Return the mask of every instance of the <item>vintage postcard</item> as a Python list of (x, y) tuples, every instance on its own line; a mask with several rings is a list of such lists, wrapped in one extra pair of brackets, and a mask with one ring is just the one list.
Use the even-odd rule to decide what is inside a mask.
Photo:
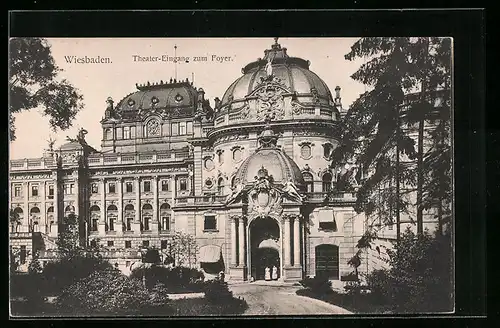
[(452, 150), (452, 38), (443, 37), (392, 37), (302, 38), (10, 38), (9, 48), (10, 136), (9, 177), (10, 312), (12, 317), (145, 316), (358, 315), (362, 314), (445, 313), (454, 312), (454, 254)]

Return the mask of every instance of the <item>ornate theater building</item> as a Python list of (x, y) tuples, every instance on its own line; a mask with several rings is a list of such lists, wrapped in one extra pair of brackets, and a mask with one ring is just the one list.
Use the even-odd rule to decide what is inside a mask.
[(221, 99), (216, 98), (212, 108), (202, 88), (195, 88), (192, 82), (174, 80), (137, 85), (137, 90), (115, 103), (109, 97), (102, 122), (102, 140), (100, 151), (86, 144), (84, 130), (74, 139), (38, 159), (12, 160), (10, 166), (11, 192), (11, 208), (19, 218), (18, 222), (11, 221), (10, 246), (22, 268), (34, 252), (39, 250), (42, 263), (53, 257), (60, 219), (71, 212), (80, 217), (86, 244), (98, 243), (104, 247), (103, 255), (125, 272), (140, 259), (137, 252), (143, 247), (166, 249), (174, 231), (182, 231), (195, 237), (198, 246), (197, 265), (209, 273), (224, 271), (230, 280), (264, 280), (265, 268), (276, 266), (279, 280), (294, 281), (307, 276), (323, 275), (337, 281), (354, 270), (346, 263), (357, 252), (356, 243), (365, 230), (365, 219), (353, 210), (354, 194), (340, 192), (325, 198), (336, 184), (336, 173), (330, 170), (329, 154), (337, 145), (337, 123), (341, 118), (342, 109), (339, 86), (332, 92), (322, 79), (309, 69), (310, 62), (291, 56), (276, 42), (265, 53), (264, 57), (248, 64), (242, 70), (243, 74), (230, 85)]

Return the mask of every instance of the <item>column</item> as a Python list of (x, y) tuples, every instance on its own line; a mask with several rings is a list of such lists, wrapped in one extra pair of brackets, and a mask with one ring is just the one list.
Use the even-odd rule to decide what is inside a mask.
[(284, 252), (283, 250), (284, 262), (284, 266), (288, 268), (291, 264), (291, 260), (290, 239), (290, 219), (287, 215), (283, 218), (284, 232), (283, 246)]
[(47, 214), (46, 197), (46, 189), (47, 185), (46, 184), (46, 180), (41, 183), (40, 197), (41, 201), (40, 212), (41, 210), (39, 221), (38, 223), (40, 232), (43, 231), (47, 233), (46, 227), (48, 226)]
[[(99, 187), (100, 194), (101, 212), (102, 217), (101, 221), (105, 222), (106, 216), (106, 201), (105, 197), (106, 193), (105, 187), (105, 180), (106, 179), (103, 178), (99, 179), (100, 184)], [(101, 224), (101, 222), (98, 223)]]
[(293, 250), (294, 248), (294, 266), (297, 267), (301, 266), (300, 255), (300, 224), (299, 220), (300, 216), (295, 216), (294, 221), (293, 227), (294, 241)]
[(231, 234), (231, 265), (232, 267), (236, 267), (237, 263), (237, 235), (238, 231), (236, 229), (236, 221), (237, 217), (232, 216), (231, 218), (230, 216)]
[(151, 224), (150, 229), (153, 232), (157, 232), (158, 230), (159, 217), (158, 212), (158, 176), (153, 176), (153, 205), (152, 203), (153, 209), (153, 216)]
[(29, 230), (29, 221), (30, 217), (29, 208), (29, 183), (27, 182), (23, 182), (23, 196), (24, 200), (23, 209), (23, 219), (21, 223), (21, 225), (17, 231), (20, 232), (28, 232)]
[(106, 179), (102, 178), (98, 181), (100, 181), (99, 190), (100, 194), (101, 210), (101, 219), (99, 220), (98, 227), (98, 235), (103, 236), (106, 234), (105, 228), (107, 208), (106, 203)]
[(135, 219), (136, 223), (139, 223), (140, 221), (140, 214), (141, 210), (140, 197), (141, 190), (140, 189), (140, 179), (139, 177), (135, 177), (135, 197), (136, 195), (135, 202)]
[(50, 237), (56, 237), (58, 236), (59, 218), (59, 185), (58, 181), (57, 172), (54, 176), (53, 174), (54, 190), (53, 206), (54, 210), (54, 223), (51, 227)]
[(123, 221), (123, 182), (122, 177), (118, 177), (120, 178), (117, 178), (118, 196), (118, 211), (117, 222), (115, 222), (115, 228), (114, 226), (115, 231), (117, 231), (121, 233), (122, 229)]
[(245, 247), (244, 228), (244, 218), (242, 215), (239, 219), (238, 227), (239, 233), (239, 266), (241, 267), (245, 267)]

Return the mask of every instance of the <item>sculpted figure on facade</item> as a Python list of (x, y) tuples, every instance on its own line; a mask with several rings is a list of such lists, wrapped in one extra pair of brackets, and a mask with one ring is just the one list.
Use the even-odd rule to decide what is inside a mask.
[(231, 193), (226, 201), (226, 205), (229, 205), (238, 201), (241, 197), (244, 191), (244, 187), (243, 184), (240, 183), (239, 179), (236, 179), (235, 182), (236, 186), (232, 189), (232, 193)]
[(303, 196), (301, 196), (298, 189), (295, 185), (291, 180), (288, 180), (285, 184), (282, 190), (284, 194), (284, 196), (294, 201), (301, 202), (303, 201)]

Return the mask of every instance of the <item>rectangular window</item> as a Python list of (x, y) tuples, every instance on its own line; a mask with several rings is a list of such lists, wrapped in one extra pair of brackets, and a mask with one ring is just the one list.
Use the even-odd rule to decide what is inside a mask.
[(216, 230), (217, 226), (216, 225), (216, 217), (211, 215), (212, 216), (205, 216), (204, 223), (204, 230)]
[(188, 121), (187, 124), (187, 134), (193, 134), (193, 123), (192, 121)]
[(26, 262), (26, 257), (27, 253), (26, 252), (26, 246), (22, 245), (24, 246), (21, 246), (20, 257), (20, 264), (25, 264)]
[(122, 128), (118, 127), (117, 129), (116, 127), (116, 133), (117, 139), (123, 139), (123, 132)]
[(186, 179), (181, 179), (179, 182), (179, 189), (182, 191), (186, 191), (187, 189), (187, 183)]
[(123, 130), (123, 139), (130, 139), (130, 127), (124, 127)]
[(32, 188), (32, 196), (37, 197), (38, 195), (38, 187), (37, 185), (33, 185)]
[(14, 189), (14, 196), (17, 197), (21, 197), (22, 195), (22, 190), (21, 186), (15, 186)]
[(169, 231), (170, 229), (170, 217), (166, 216), (161, 218), (161, 230), (164, 231)]
[(49, 199), (53, 199), (54, 195), (54, 187), (53, 185), (49, 185), (48, 190)]
[(133, 218), (127, 218), (126, 230), (129, 231), (133, 230), (132, 229), (131, 230)]
[(149, 222), (150, 222), (150, 218), (146, 217), (145, 219), (144, 217), (144, 230), (146, 231), (150, 231), (150, 227)]
[(132, 193), (133, 191), (133, 183), (131, 182), (126, 182), (126, 192), (128, 193)]
[(169, 181), (167, 180), (162, 180), (161, 183), (161, 191), (165, 191), (164, 192), (169, 190)]
[(130, 261), (126, 261), (126, 267), (130, 267), (131, 262)]
[(130, 129), (130, 135), (132, 139), (135, 139), (136, 135), (136, 127), (134, 126), (133, 125)]
[(92, 222), (92, 229), (90, 230), (94, 231), (98, 231), (98, 221), (100, 220), (96, 219), (93, 219)]
[(335, 221), (330, 221), (332, 222), (320, 222), (319, 224), (319, 228), (320, 230), (336, 232), (337, 230), (337, 226)]
[(66, 196), (69, 192), (69, 185), (65, 184), (63, 187), (63, 191)]
[(179, 125), (179, 134), (181, 135), (185, 135), (186, 133), (186, 122), (180, 122)]
[(74, 184), (70, 184), (69, 189), (69, 194), (74, 194)]
[(98, 192), (98, 185), (95, 183), (94, 182), (91, 186), (91, 193), (93, 194), (97, 194)]
[(109, 221), (109, 231), (114, 231), (114, 223), (115, 219), (114, 218), (110, 218)]
[(177, 123), (172, 123), (171, 126), (171, 135), (175, 136), (179, 134), (179, 124)]
[(149, 240), (143, 240), (142, 244), (144, 248), (145, 247), (149, 247)]
[(94, 238), (90, 243), (91, 247), (97, 247), (97, 242)]
[(143, 188), (144, 190), (142, 191), (147, 192), (151, 192), (151, 182), (149, 181), (144, 181)]
[(115, 193), (116, 191), (115, 187), (115, 183), (109, 183), (108, 187), (109, 191), (109, 193)]
[(125, 241), (125, 248), (131, 248), (131, 241)]
[(167, 249), (168, 245), (168, 241), (166, 240), (161, 240), (161, 249), (164, 250), (162, 249)]
[(110, 247), (114, 246), (114, 241), (107, 241), (107, 246)]

